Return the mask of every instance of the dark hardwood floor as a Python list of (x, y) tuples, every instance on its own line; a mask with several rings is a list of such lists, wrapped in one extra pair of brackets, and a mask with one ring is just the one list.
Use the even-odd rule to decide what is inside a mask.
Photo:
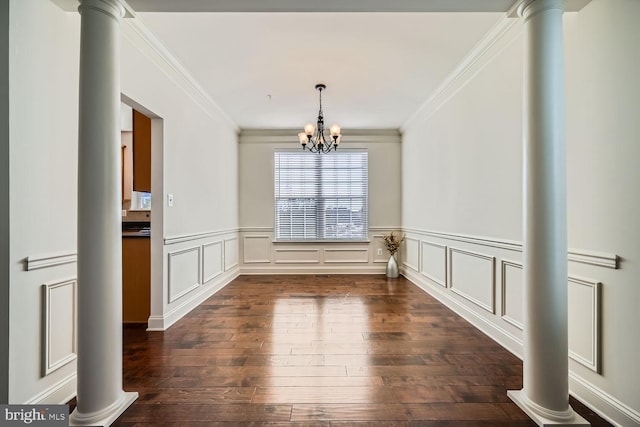
[[(535, 426), (521, 410), (507, 398), (507, 389), (521, 389), (522, 366), (521, 361), (431, 297), (403, 278), (388, 280), (383, 276), (358, 275), (332, 276), (241, 276), (165, 332), (146, 332), (142, 327), (126, 327), (124, 334), (124, 386), (126, 391), (139, 391), (139, 399), (115, 422), (116, 426), (225, 426), (248, 425), (314, 426), (492, 426)], [(572, 399), (573, 407), (596, 426), (609, 425)]]

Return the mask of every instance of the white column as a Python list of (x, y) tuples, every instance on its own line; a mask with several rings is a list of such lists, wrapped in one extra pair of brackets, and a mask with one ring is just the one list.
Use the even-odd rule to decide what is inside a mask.
[(523, 131), (523, 222), (524, 310), (524, 356), (523, 389), (519, 391), (508, 391), (509, 396), (539, 425), (590, 425), (574, 412), (569, 404), (568, 375), (568, 317), (567, 248), (566, 172), (564, 107), (563, 20), (563, 0), (525, 0), (518, 11), (524, 21), (525, 39), (525, 75)]
[(77, 407), (70, 418), (70, 425), (109, 426), (137, 397), (137, 393), (125, 393), (122, 388), (122, 272), (121, 239), (121, 164), (120, 131), (120, 23), (125, 10), (118, 0), (80, 0), (79, 10), (81, 19), (78, 180), (78, 334), (77, 385)]

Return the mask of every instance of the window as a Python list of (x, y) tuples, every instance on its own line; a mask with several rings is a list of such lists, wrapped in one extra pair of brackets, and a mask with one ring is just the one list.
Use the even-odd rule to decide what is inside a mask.
[(368, 153), (364, 150), (344, 150), (323, 154), (315, 154), (299, 151), (275, 151), (274, 161), (275, 195), (275, 240), (291, 241), (336, 240), (368, 240)]

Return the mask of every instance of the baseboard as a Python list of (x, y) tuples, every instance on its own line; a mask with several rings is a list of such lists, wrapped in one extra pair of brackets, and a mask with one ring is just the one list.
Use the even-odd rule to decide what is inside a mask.
[[(523, 343), (505, 330), (454, 299), (448, 294), (448, 290), (439, 285), (432, 283), (425, 277), (420, 274), (404, 267), (402, 273), (408, 280), (455, 312), (520, 359), (523, 357)], [(616, 426), (640, 426), (640, 413), (572, 372), (569, 372), (569, 384), (570, 394), (610, 423)]]
[(70, 375), (46, 389), (25, 403), (27, 405), (50, 404), (65, 404), (75, 397), (77, 392), (77, 375), (75, 371)]
[(570, 371), (569, 380), (570, 394), (578, 400), (586, 405), (604, 419), (616, 426), (640, 426), (640, 413), (587, 381), (574, 373)]
[(375, 265), (349, 266), (321, 266), (317, 265), (309, 266), (287, 266), (275, 265), (249, 266), (245, 265), (240, 267), (240, 273), (244, 275), (277, 274), (287, 275), (302, 274), (385, 274), (386, 262)]
[(237, 267), (218, 276), (215, 281), (202, 286), (193, 292), (193, 296), (185, 295), (186, 299), (183, 303), (161, 316), (149, 316), (147, 331), (164, 331), (183, 317), (211, 296), (223, 288), (240, 275), (240, 271)]
[(448, 294), (447, 290), (440, 285), (428, 283), (422, 275), (409, 269), (405, 268), (401, 274), (414, 284), (462, 317), (520, 359), (522, 359), (523, 343), (518, 338), (461, 303)]

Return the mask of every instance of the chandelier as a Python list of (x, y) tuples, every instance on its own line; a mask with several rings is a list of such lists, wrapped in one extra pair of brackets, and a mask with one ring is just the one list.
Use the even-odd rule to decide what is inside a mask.
[(322, 91), (326, 89), (326, 85), (322, 84), (316, 84), (315, 89), (319, 91), (319, 111), (316, 125), (309, 123), (304, 126), (304, 131), (298, 134), (299, 140), (304, 150), (307, 149), (311, 152), (316, 153), (327, 153), (332, 150), (337, 150), (341, 137), (341, 128), (337, 125), (332, 125), (330, 128), (330, 139), (326, 139), (325, 134), (324, 121), (322, 107)]

